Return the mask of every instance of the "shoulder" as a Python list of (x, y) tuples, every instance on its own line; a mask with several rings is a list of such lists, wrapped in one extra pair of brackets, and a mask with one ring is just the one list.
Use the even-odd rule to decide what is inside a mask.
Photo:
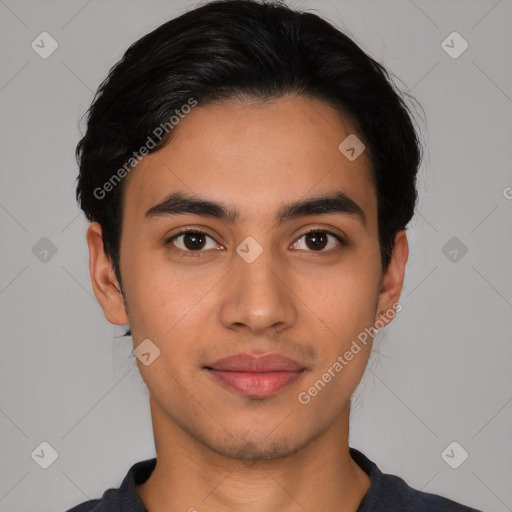
[(136, 486), (146, 481), (156, 466), (156, 457), (133, 464), (124, 478), (119, 488), (111, 488), (106, 490), (100, 499), (92, 499), (75, 506), (66, 512), (147, 512), (137, 492)]
[(103, 494), (102, 499), (92, 499), (75, 506), (66, 512), (113, 512), (138, 511), (138, 508), (128, 508), (124, 507), (122, 502), (124, 497), (124, 494), (121, 489), (108, 489)]
[(411, 511), (418, 512), (482, 512), (475, 509), (439, 495), (425, 492), (412, 488), (401, 478), (397, 476), (388, 474), (382, 474), (382, 490), (378, 497), (379, 507), (374, 509), (380, 511), (407, 512)]
[(121, 506), (119, 489), (109, 489), (103, 493), (102, 499), (92, 499), (77, 505), (67, 511), (68, 512), (119, 512), (122, 510)]
[(448, 498), (418, 490), (411, 487), (401, 478), (395, 475), (383, 473), (374, 463), (358, 450), (350, 447), (350, 455), (355, 461), (370, 477), (370, 488), (356, 512), (482, 512), (478, 510), (453, 501)]

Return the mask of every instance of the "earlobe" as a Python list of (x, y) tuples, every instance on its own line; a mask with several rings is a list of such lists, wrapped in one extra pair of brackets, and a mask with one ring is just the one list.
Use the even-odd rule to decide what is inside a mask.
[(118, 325), (125, 325), (129, 323), (124, 304), (120, 286), (115, 275), (111, 260), (105, 253), (102, 236), (102, 229), (99, 223), (93, 221), (88, 227), (86, 236), (89, 249), (89, 269), (93, 291), (104, 313), (106, 319), (111, 323)]
[(392, 257), (390, 264), (383, 277), (378, 301), (377, 314), (375, 322), (379, 321), (380, 327), (389, 324), (394, 317), (397, 311), (396, 305), (399, 301), (403, 285), (405, 274), (405, 269), (408, 258), (409, 251), (407, 238), (405, 230), (401, 230), (396, 234)]

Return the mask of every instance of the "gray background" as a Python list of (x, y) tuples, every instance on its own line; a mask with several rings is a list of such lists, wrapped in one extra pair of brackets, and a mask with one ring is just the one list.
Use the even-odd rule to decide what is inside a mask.
[[(422, 135), (428, 147), (419, 180), (420, 202), (409, 231), (410, 257), (401, 301), (403, 308), (393, 323), (378, 335), (377, 351), (357, 393), (351, 423), (351, 445), (363, 451), (385, 471), (403, 476), (412, 487), (440, 494), (487, 511), (512, 511), (512, 314), (512, 199), (512, 142), (511, 1), (407, 1), (300, 0), (290, 5), (314, 9), (351, 33), (358, 43), (404, 82), (398, 86), (411, 92), (425, 108), (427, 126)], [(119, 339), (122, 329), (106, 322), (90, 288), (85, 230), (87, 225), (74, 200), (76, 169), (73, 150), (79, 138), (78, 119), (89, 105), (94, 90), (129, 44), (158, 25), (195, 5), (189, 1), (28, 1), (0, 0), (1, 68), (0, 72), (1, 154), (0, 224), (1, 234), (0, 306), (1, 364), (0, 383), (0, 511), (62, 511), (118, 485), (132, 463), (155, 456), (147, 394), (135, 364), (129, 338)], [(43, 30), (49, 32), (60, 46), (48, 59), (41, 58), (30, 46)], [(455, 30), (469, 43), (469, 48), (455, 60), (444, 51), (440, 43)], [(48, 469), (42, 469), (30, 455), (44, 440), (54, 447), (59, 457)], [(453, 470), (440, 455), (455, 440), (470, 454), (467, 461)], [(58, 252), (40, 253), (48, 244), (49, 238)]]

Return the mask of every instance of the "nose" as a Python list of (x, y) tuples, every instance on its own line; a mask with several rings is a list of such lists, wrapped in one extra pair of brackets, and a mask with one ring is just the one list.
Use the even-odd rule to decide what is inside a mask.
[(220, 314), (222, 324), (227, 328), (233, 330), (245, 330), (254, 335), (272, 335), (289, 327), (295, 323), (297, 315), (296, 298), (293, 293), (293, 278), (291, 272), (276, 258), (271, 249), (264, 249), (259, 256), (251, 262), (238, 255), (234, 255), (233, 267), (227, 278), (222, 301)]

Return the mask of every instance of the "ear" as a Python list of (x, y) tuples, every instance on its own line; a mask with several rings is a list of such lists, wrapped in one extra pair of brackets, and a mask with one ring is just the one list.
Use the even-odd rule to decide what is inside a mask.
[(389, 267), (384, 274), (379, 295), (375, 321), (379, 320), (379, 329), (390, 323), (394, 317), (398, 309), (396, 305), (399, 301), (403, 285), (405, 274), (405, 269), (408, 257), (409, 251), (408, 243), (405, 230), (400, 230), (395, 237), (393, 252)]
[(102, 235), (102, 229), (99, 223), (93, 222), (88, 227), (86, 236), (89, 249), (89, 269), (93, 291), (99, 303), (103, 310), (105, 317), (110, 323), (118, 325), (125, 325), (129, 323), (120, 286), (115, 275), (112, 263), (110, 259), (106, 254), (104, 249)]

